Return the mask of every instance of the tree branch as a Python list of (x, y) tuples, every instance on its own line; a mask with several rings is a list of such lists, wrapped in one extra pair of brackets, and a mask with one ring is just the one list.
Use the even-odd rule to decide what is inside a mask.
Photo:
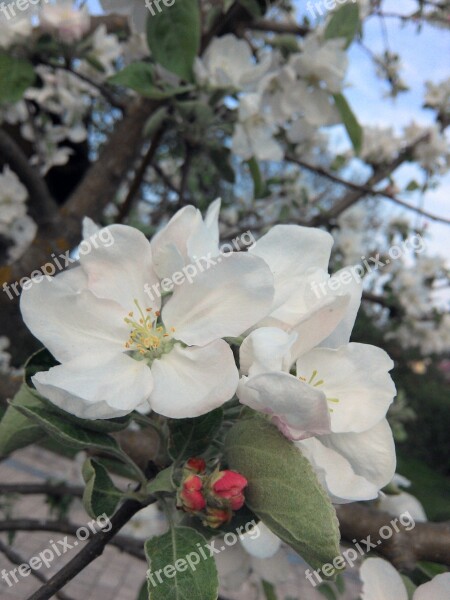
[[(415, 527), (407, 531), (397, 518), (396, 525), (399, 529), (397, 533), (391, 523), (395, 517), (359, 503), (341, 505), (336, 508), (340, 526), (341, 534), (344, 540), (352, 544), (354, 539), (361, 540), (366, 539), (370, 534), (370, 541), (376, 544), (380, 539), (381, 543), (375, 548), (377, 552), (388, 560), (398, 569), (404, 571), (413, 571), (418, 561), (428, 561), (450, 566), (450, 522), (440, 523), (425, 522), (415, 523)], [(380, 532), (384, 526), (388, 526), (393, 532), (390, 539), (382, 540)]]
[(392, 173), (405, 160), (406, 156), (404, 151), (395, 161), (386, 167), (378, 169), (365, 184), (358, 184), (344, 179), (334, 174), (319, 166), (312, 165), (291, 155), (286, 156), (287, 160), (328, 179), (333, 182), (351, 189), (353, 193), (347, 195), (339, 201), (331, 210), (324, 214), (317, 216), (314, 220), (314, 224), (321, 224), (334, 218), (355, 203), (365, 195), (380, 196), (384, 197), (405, 208), (432, 220), (446, 224), (450, 224), (450, 219), (432, 214), (417, 207), (415, 207), (402, 200), (395, 195), (385, 190), (377, 190), (372, 187), (380, 182)]
[(307, 35), (311, 30), (310, 28), (294, 24), (286, 23), (280, 23), (275, 21), (257, 20), (246, 25), (246, 28), (252, 30), (270, 32), (282, 34), (289, 34), (303, 36)]
[(37, 224), (44, 224), (53, 221), (58, 210), (58, 206), (51, 195), (44, 180), (36, 169), (30, 165), (28, 159), (20, 147), (10, 135), (4, 130), (0, 128), (0, 156), (4, 162), (8, 164), (28, 191), (29, 199), (29, 213)]
[(6, 484), (0, 483), (0, 495), (12, 494), (33, 495), (46, 494), (44, 495), (62, 496), (67, 495), (75, 497), (83, 497), (84, 488), (80, 486), (75, 486), (64, 483), (60, 483), (54, 484), (50, 482), (46, 482), (44, 483), (38, 483), (24, 484), (20, 483), (14, 484)]
[[(25, 564), (30, 567), (31, 573), (34, 577), (42, 583), (47, 583), (47, 579), (40, 571), (33, 569), (23, 557), (12, 548), (0, 540), (0, 550), (7, 558), (11, 563), (19, 566)], [(68, 595), (61, 591), (55, 594), (55, 597), (61, 600), (73, 600)]]
[[(35, 532), (39, 531), (63, 533), (67, 535), (76, 536), (76, 533), (81, 526), (76, 524), (60, 520), (38, 519), (27, 519), (12, 519), (0, 521), (0, 531), (10, 532), (11, 531), (31, 531)], [(118, 535), (108, 543), (122, 551), (141, 559), (144, 555), (141, 542), (133, 537), (122, 535)], [(100, 535), (97, 532), (96, 536)]]

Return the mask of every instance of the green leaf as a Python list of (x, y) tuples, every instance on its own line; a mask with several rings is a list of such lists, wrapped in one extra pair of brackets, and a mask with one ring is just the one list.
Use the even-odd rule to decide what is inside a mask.
[(354, 3), (346, 3), (336, 10), (331, 17), (325, 30), (324, 39), (345, 38), (346, 40), (346, 48), (350, 45), (354, 38), (360, 28), (360, 15), (359, 6)]
[(35, 83), (35, 74), (33, 66), (29, 61), (22, 59), (13, 57), (0, 52), (0, 102), (14, 103), (19, 101), (22, 97), (25, 91)]
[[(149, 563), (148, 582), (148, 588), (149, 600), (216, 600), (218, 595), (218, 577), (214, 558), (210, 556), (209, 550), (205, 547), (206, 541), (204, 537), (193, 529), (186, 527), (174, 527), (171, 531), (161, 536), (152, 538), (145, 543), (145, 552)], [(203, 558), (201, 550), (207, 558)]]
[(272, 531), (288, 544), (316, 570), (340, 555), (338, 522), (335, 511), (326, 493), (319, 483), (310, 463), (292, 443), (280, 433), (276, 427), (259, 415), (255, 415), (250, 418), (239, 421), (231, 429), (226, 439), (225, 450), (230, 468), (242, 473), (247, 479), (249, 484), (245, 494), (247, 505)]
[(237, 0), (239, 4), (245, 8), (252, 17), (258, 18), (263, 16), (264, 12), (260, 3), (256, 0)]
[(162, 106), (155, 111), (148, 119), (145, 123), (143, 133), (145, 137), (152, 137), (156, 132), (162, 125), (166, 119), (168, 114), (168, 110), (167, 106)]
[(157, 475), (147, 486), (146, 491), (151, 494), (166, 492), (170, 493), (175, 491), (175, 486), (173, 480), (173, 466), (171, 466), (161, 471)]
[(247, 161), (253, 181), (254, 187), (254, 199), (263, 198), (266, 194), (266, 187), (259, 167), (258, 163), (254, 157), (253, 157)]
[(262, 582), (263, 591), (265, 595), (266, 600), (277, 600), (277, 596), (276, 594), (275, 587), (270, 583), (264, 580)]
[(162, 66), (186, 81), (193, 81), (193, 66), (194, 60), (200, 49), (201, 32), (199, 0), (176, 0), (173, 6), (167, 7), (149, 18), (147, 24), (147, 40), (153, 58)]
[(74, 448), (81, 450), (89, 448), (117, 455), (120, 449), (115, 440), (105, 433), (83, 429), (69, 421), (60, 415), (50, 411), (40, 403), (39, 405), (28, 406), (22, 405), (17, 405), (16, 408), (25, 416), (41, 427), (61, 443)]
[(335, 94), (334, 96), (335, 104), (340, 114), (343, 123), (347, 131), (354, 148), (356, 154), (359, 155), (363, 142), (363, 130), (355, 116), (350, 106), (345, 98), (342, 94)]
[(105, 467), (100, 463), (92, 458), (88, 458), (83, 465), (82, 472), (83, 478), (86, 484), (83, 496), (83, 503), (87, 512), (91, 517), (96, 518), (101, 515), (105, 514), (109, 517), (113, 514), (119, 501), (124, 496), (114, 485)]
[(141, 587), (137, 597), (136, 600), (148, 600), (148, 590), (147, 579), (142, 585), (142, 587)]
[(129, 65), (119, 72), (108, 79), (109, 84), (118, 85), (132, 89), (147, 98), (155, 100), (163, 100), (179, 94), (185, 93), (191, 90), (193, 86), (181, 86), (162, 89), (157, 87), (154, 82), (154, 68), (150, 63), (142, 62), (136, 62)]
[(414, 593), (417, 589), (416, 585), (412, 582), (410, 578), (402, 574), (400, 574), (407, 591), (408, 597), (409, 600), (413, 600)]
[(25, 385), (22, 385), (20, 389), (7, 409), (0, 423), (0, 457), (6, 456), (17, 450), (25, 447), (42, 439), (46, 434), (42, 427), (41, 427), (17, 410), (18, 406), (30, 407), (30, 408), (42, 406), (41, 402), (29, 391)]
[(235, 173), (230, 163), (230, 157), (231, 153), (229, 149), (224, 147), (212, 147), (208, 152), (209, 155), (216, 168), (224, 180), (230, 183), (235, 183)]
[(208, 447), (211, 441), (214, 440), (221, 426), (223, 418), (223, 410), (219, 408), (203, 416), (197, 418), (183, 419), (174, 419), (169, 422), (171, 434), (169, 452), (172, 457), (181, 461), (202, 454)]
[(317, 589), (327, 600), (337, 600), (336, 594), (333, 588), (330, 584), (326, 583), (322, 583)]

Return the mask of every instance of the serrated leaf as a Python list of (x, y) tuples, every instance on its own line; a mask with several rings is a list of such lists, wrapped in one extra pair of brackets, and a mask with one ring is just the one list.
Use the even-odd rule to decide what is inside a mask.
[(193, 64), (200, 48), (201, 32), (199, 0), (177, 0), (173, 5), (165, 8), (148, 19), (147, 26), (147, 38), (152, 57), (162, 66), (186, 81), (193, 81)]
[(173, 466), (170, 466), (157, 474), (155, 478), (147, 485), (146, 491), (150, 494), (165, 492), (169, 493), (175, 491), (175, 486), (173, 480)]
[(86, 511), (92, 518), (97, 518), (101, 515), (105, 514), (109, 517), (113, 514), (119, 502), (123, 495), (114, 485), (105, 467), (101, 463), (89, 457), (82, 466), (82, 475), (86, 485), (83, 495), (83, 503)]
[(29, 391), (25, 385), (22, 385), (20, 389), (7, 409), (0, 422), (0, 457), (7, 456), (17, 450), (25, 447), (42, 439), (46, 434), (42, 427), (41, 427), (17, 410), (17, 406), (34, 407), (41, 406), (40, 401)]
[(331, 17), (325, 30), (324, 39), (344, 38), (346, 41), (346, 48), (350, 45), (354, 38), (360, 27), (360, 13), (358, 4), (354, 3), (346, 3), (336, 10)]
[(363, 140), (363, 130), (353, 112), (345, 97), (341, 94), (335, 94), (334, 97), (336, 108), (337, 108), (354, 148), (356, 154), (359, 155), (362, 148)]
[[(199, 533), (189, 527), (174, 527), (172, 530), (161, 536), (151, 538), (145, 542), (145, 552), (149, 563), (148, 584), (149, 600), (216, 600), (218, 595), (218, 588), (219, 584), (216, 566), (214, 559), (205, 547), (206, 539)], [(199, 550), (200, 545), (208, 558), (204, 559)], [(191, 565), (187, 563), (191, 558)]]
[(33, 66), (30, 62), (24, 59), (12, 57), (4, 53), (0, 53), (0, 102), (12, 103), (18, 102), (22, 97), (25, 91), (34, 84), (36, 76)]
[(172, 457), (181, 461), (202, 454), (208, 447), (210, 443), (216, 436), (221, 426), (223, 418), (223, 411), (220, 407), (203, 416), (195, 418), (185, 419), (175, 419), (170, 421), (169, 425), (171, 433), (169, 452)]
[(40, 426), (52, 436), (60, 442), (74, 448), (82, 450), (89, 448), (117, 455), (120, 449), (116, 441), (111, 437), (105, 433), (83, 429), (67, 420), (58, 414), (51, 412), (46, 407), (35, 405), (31, 406), (17, 405), (17, 408), (21, 413)]
[(191, 90), (193, 86), (181, 86), (170, 88), (162, 89), (156, 86), (154, 82), (154, 68), (150, 63), (142, 62), (136, 62), (129, 65), (108, 79), (109, 84), (118, 85), (132, 89), (143, 96), (150, 99), (157, 100), (163, 100)]
[(315, 569), (339, 556), (339, 536), (338, 523), (335, 511), (326, 493), (319, 483), (310, 463), (292, 443), (280, 433), (278, 429), (261, 416), (256, 415), (250, 418), (239, 421), (231, 429), (226, 438), (225, 450), (230, 468), (239, 472), (247, 478), (248, 484), (245, 493), (247, 505), (270, 529), (292, 548)]

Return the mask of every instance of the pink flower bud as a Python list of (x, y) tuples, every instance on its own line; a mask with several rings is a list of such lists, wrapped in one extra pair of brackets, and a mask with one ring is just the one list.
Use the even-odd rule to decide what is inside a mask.
[(183, 509), (189, 512), (195, 512), (203, 510), (206, 505), (206, 501), (201, 491), (203, 486), (202, 479), (197, 475), (189, 475), (183, 482), (182, 489), (179, 495), (179, 500), (181, 501), (181, 505)]
[(234, 471), (227, 470), (218, 472), (211, 482), (211, 487), (212, 495), (219, 498), (227, 501), (232, 510), (239, 510), (243, 505), (245, 501), (243, 490), (248, 484), (246, 478)]
[(215, 508), (208, 507), (206, 511), (206, 515), (201, 522), (206, 526), (216, 529), (225, 523), (227, 523), (231, 520), (232, 514), (231, 510)]
[(201, 474), (205, 473), (206, 469), (206, 464), (205, 460), (201, 458), (193, 457), (188, 460), (185, 464), (185, 468), (199, 474)]

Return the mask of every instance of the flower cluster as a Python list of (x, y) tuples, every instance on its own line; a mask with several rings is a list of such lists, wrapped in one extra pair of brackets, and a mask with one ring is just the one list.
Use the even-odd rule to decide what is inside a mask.
[[(334, 502), (375, 498), (379, 490), (391, 480), (396, 465), (393, 438), (385, 417), (396, 391), (389, 373), (394, 364), (383, 350), (369, 345), (348, 342), (361, 300), (361, 284), (348, 269), (339, 272), (330, 286), (328, 268), (333, 238), (321, 230), (289, 225), (275, 226), (246, 252), (234, 252), (219, 257), (218, 215), (220, 200), (212, 203), (204, 219), (192, 205), (184, 208), (149, 242), (141, 232), (122, 224), (108, 227), (114, 245), (92, 249), (91, 253), (80, 257), (80, 266), (37, 284), (22, 293), (21, 305), (23, 318), (30, 329), (46, 346), (61, 364), (32, 377), (38, 391), (64, 410), (86, 419), (106, 419), (125, 415), (135, 410), (176, 418), (197, 417), (223, 405), (237, 393), (240, 402), (266, 415), (308, 458)], [(196, 260), (201, 267), (200, 257), (215, 257), (214, 267), (199, 270), (194, 280), (186, 280), (162, 298), (146, 297), (145, 289)], [(181, 498), (196, 511), (202, 506), (201, 466), (192, 464)], [(210, 493), (227, 500), (231, 510), (239, 504), (241, 497), (228, 496), (228, 482), (222, 478), (210, 480)], [(230, 344), (238, 344), (243, 339), (240, 349), (240, 376)], [(318, 296), (313, 290), (321, 284), (326, 292)]]
[(185, 511), (201, 518), (204, 525), (215, 528), (230, 521), (235, 511), (239, 510), (244, 505), (245, 499), (243, 491), (248, 482), (241, 474), (230, 470), (221, 471), (216, 468), (211, 474), (207, 473), (206, 461), (199, 458), (190, 458), (184, 466), (182, 481), (178, 496), (177, 506)]

